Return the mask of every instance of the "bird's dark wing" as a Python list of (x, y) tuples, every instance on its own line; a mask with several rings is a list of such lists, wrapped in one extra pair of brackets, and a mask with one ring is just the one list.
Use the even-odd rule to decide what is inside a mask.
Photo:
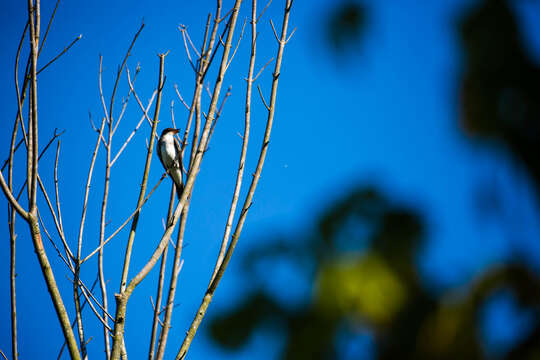
[(174, 141), (177, 156), (177, 160), (180, 156), (181, 150), (180, 142), (175, 136)]
[(176, 157), (177, 155), (176, 162), (176, 163), (183, 173), (182, 159), (181, 156), (181, 150), (180, 141), (176, 138), (174, 138), (174, 142), (176, 151)]
[(158, 157), (164, 169), (167, 170), (167, 169), (162, 159), (161, 148), (161, 144), (162, 142), (160, 138), (157, 143), (157, 151)]

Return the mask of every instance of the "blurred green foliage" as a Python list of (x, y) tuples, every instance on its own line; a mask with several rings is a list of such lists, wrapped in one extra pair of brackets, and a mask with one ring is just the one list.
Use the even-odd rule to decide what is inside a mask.
[[(421, 219), (410, 209), (393, 204), (373, 188), (360, 188), (340, 200), (318, 219), (315, 231), (290, 239), (277, 239), (250, 250), (245, 256), (243, 265), (248, 282), (260, 285), (236, 307), (213, 318), (210, 328), (212, 338), (226, 348), (237, 348), (246, 343), (257, 329), (263, 328), (285, 337), (285, 344), (280, 358), (289, 360), (346, 358), (339, 347), (339, 338), (367, 332), (374, 336), (376, 359), (485, 359), (480, 333), (479, 313), (487, 300), (502, 290), (510, 291), (520, 307), (538, 312), (540, 301), (540, 279), (521, 264), (511, 264), (487, 270), (464, 288), (452, 289), (442, 294), (431, 293), (420, 279), (414, 259), (421, 247), (424, 237)], [(263, 278), (273, 273), (268, 267), (284, 260), (300, 271), (312, 288), (308, 295), (298, 304), (292, 305), (283, 301), (281, 297), (265, 288)], [(532, 330), (524, 335), (504, 359), (537, 359), (540, 349), (540, 322), (536, 319)], [(364, 227), (370, 224), (370, 230), (353, 233), (351, 229)], [(286, 294), (289, 284), (282, 284), (281, 288)]]
[(492, 139), (496, 145), (505, 145), (518, 163), (523, 164), (535, 183), (537, 189), (540, 189), (540, 140), (540, 68), (528, 58), (525, 45), (517, 23), (517, 18), (508, 2), (503, 0), (484, 1), (463, 18), (458, 25), (464, 53), (464, 71), (461, 83), (461, 114), (462, 124), (467, 133), (478, 140)]
[(362, 5), (355, 1), (348, 1), (343, 3), (337, 4), (330, 14), (328, 14), (328, 19), (326, 24), (328, 40), (334, 49), (339, 52), (344, 52), (360, 42), (364, 33), (366, 22), (366, 16), (365, 9)]
[[(540, 360), (540, 278), (518, 259), (514, 262), (486, 269), (468, 284), (439, 293), (430, 290), (421, 279), (416, 263), (427, 232), (420, 216), (413, 209), (395, 204), (374, 188), (361, 186), (333, 204), (318, 218), (314, 230), (289, 238), (276, 238), (250, 250), (244, 257), (245, 273), (251, 283), (259, 285), (234, 308), (213, 318), (210, 328), (211, 338), (223, 346), (234, 349), (246, 344), (258, 328), (274, 332), (285, 341), (279, 358), (288, 360), (319, 359), (365, 359), (364, 354), (351, 354), (343, 350), (343, 338), (354, 339), (356, 335), (369, 334), (374, 344), (373, 357), (380, 360), (409, 359), (489, 359), (481, 333), (481, 311), (490, 298), (503, 291), (512, 295), (518, 310), (533, 314), (531, 324), (504, 353), (496, 354), (495, 359), (516, 360)], [(503, 144), (520, 164), (527, 170), (540, 191), (540, 69), (527, 58), (515, 15), (507, 2), (502, 0), (483, 0), (461, 17), (457, 27), (464, 50), (464, 62), (461, 80), (461, 119), (464, 129), (475, 139), (495, 139), (497, 144)], [(329, 44), (339, 49), (360, 36), (366, 21), (364, 8), (355, 1), (338, 4), (328, 23)], [(272, 276), (271, 265), (284, 262), (300, 273), (311, 288), (300, 302), (289, 303), (263, 285), (261, 278)], [(283, 292), (287, 293), (288, 284), (282, 284)]]

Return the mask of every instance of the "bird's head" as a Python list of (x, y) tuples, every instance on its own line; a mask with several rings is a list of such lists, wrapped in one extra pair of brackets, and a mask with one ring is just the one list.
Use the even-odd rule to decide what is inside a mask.
[(161, 136), (162, 138), (165, 135), (170, 134), (172, 135), (176, 134), (180, 131), (179, 129), (171, 128), (166, 128), (162, 131)]

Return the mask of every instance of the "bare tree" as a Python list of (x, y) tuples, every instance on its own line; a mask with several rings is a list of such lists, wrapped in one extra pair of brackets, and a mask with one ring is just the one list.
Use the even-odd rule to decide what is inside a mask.
[[(233, 7), (223, 14), (221, 0), (217, 1), (216, 11), (207, 18), (202, 44), (195, 46), (186, 28), (179, 27), (189, 64), (195, 75), (194, 93), (190, 101), (185, 101), (176, 85), (175, 90), (188, 114), (182, 137), (176, 140), (180, 143), (183, 190), (178, 199), (172, 187), (165, 228), (154, 251), (143, 267), (129, 279), (130, 265), (138, 224), (143, 220), (140, 211), (167, 175), (166, 171), (152, 187), (149, 183), (150, 167), (153, 157), (163, 93), (165, 89), (165, 62), (167, 53), (160, 54), (156, 88), (145, 105), (134, 88), (139, 69), (129, 72), (127, 61), (144, 24), (138, 29), (116, 73), (110, 97), (105, 96), (102, 85), (102, 57), (99, 68), (99, 89), (103, 113), (99, 126), (94, 126), (96, 137), (85, 187), (81, 217), (77, 237), (64, 232), (64, 218), (61, 211), (61, 190), (58, 179), (58, 168), (62, 165), (60, 159), (60, 133), (56, 132), (40, 153), (38, 131), (38, 74), (64, 54), (79, 40), (80, 36), (49, 62), (40, 68), (38, 61), (58, 6), (58, 0), (43, 37), (41, 33), (40, 0), (28, 0), (28, 19), (19, 43), (14, 71), (17, 96), (17, 111), (13, 126), (8, 158), (0, 173), (0, 184), (8, 203), (11, 260), (10, 271), (11, 298), (12, 358), (18, 360), (16, 289), (15, 282), (16, 220), (19, 216), (28, 226), (37, 258), (63, 333), (65, 344), (72, 359), (88, 359), (86, 325), (90, 317), (99, 321), (103, 331), (104, 354), (107, 360), (126, 358), (128, 350), (124, 339), (129, 298), (161, 258), (153, 315), (153, 325), (150, 335), (149, 359), (163, 359), (170, 330), (178, 277), (183, 264), (182, 250), (192, 192), (215, 128), (231, 91), (222, 94), (224, 79), (244, 34), (245, 26), (237, 26), (242, 0), (236, 0)], [(184, 359), (230, 260), (239, 239), (259, 181), (269, 146), (275, 111), (277, 90), (284, 48), (291, 36), (287, 32), (292, 0), (286, 0), (280, 33), (270, 21), (277, 44), (276, 56), (255, 72), (258, 23), (271, 1), (258, 14), (256, 0), (251, 1), (251, 46), (246, 81), (244, 132), (230, 208), (213, 272), (199, 308), (175, 358)], [(119, 227), (110, 232), (106, 227), (111, 175), (111, 170), (145, 121), (150, 126), (144, 169), (136, 205)], [(273, 60), (274, 64), (269, 101), (264, 100), (262, 87), (256, 86), (267, 112), (266, 127), (260, 148), (259, 157), (239, 214), (235, 216), (240, 199), (251, 127), (252, 89), (260, 74)], [(91, 185), (99, 151), (105, 151), (103, 193), (100, 203), (100, 218), (97, 227), (99, 242), (91, 252), (83, 254), (84, 235), (90, 198)], [(119, 286), (115, 294), (116, 304), (107, 303), (107, 293), (112, 290), (105, 279), (104, 255), (108, 244), (130, 225)], [(130, 98), (135, 99), (142, 115), (118, 150), (113, 149), (113, 140)], [(56, 142), (54, 166), (54, 197), (49, 196), (38, 170), (40, 157)], [(80, 270), (97, 255), (97, 280), (89, 287)], [(46, 235), (65, 267), (53, 269), (43, 243), (42, 233)], [(28, 37), (30, 49), (21, 87), (19, 83), (19, 62), (24, 41)], [(62, 294), (56, 280), (67, 272), (73, 281), (72, 294)], [(125, 76), (129, 85), (129, 90), (119, 109), (115, 109), (118, 86)], [(17, 193), (15, 182), (15, 165), (25, 171), (22, 189)], [(46, 221), (41, 215), (48, 212), (60, 243), (47, 230)], [(15, 164), (16, 151), (26, 152), (26, 164)], [(67, 299), (71, 299), (76, 319), (71, 319), (66, 308)], [(205, 112), (201, 99), (206, 89), (211, 102)], [(170, 243), (175, 250), (172, 264), (166, 263)], [(210, 87), (209, 71), (213, 66), (217, 76)], [(176, 241), (170, 239), (177, 224), (178, 230)], [(168, 286), (165, 281), (166, 270), (171, 268)], [(92, 293), (98, 283), (100, 295)], [(174, 125), (174, 112), (171, 104), (171, 119)], [(20, 197), (26, 188), (26, 200)], [(7, 182), (3, 172), (7, 166)], [(87, 304), (92, 312), (84, 311)], [(153, 104), (153, 115), (149, 114)], [(235, 33), (238, 43), (234, 44)]]

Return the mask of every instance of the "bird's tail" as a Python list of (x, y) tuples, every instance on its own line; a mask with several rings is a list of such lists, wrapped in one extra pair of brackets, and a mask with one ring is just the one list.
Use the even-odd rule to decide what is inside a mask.
[(182, 194), (183, 190), (182, 173), (181, 175), (180, 169), (174, 169), (174, 171), (170, 172), (171, 177), (173, 180), (175, 184), (176, 189), (178, 198), (180, 198)]
[(183, 191), (183, 184), (181, 184), (179, 185), (175, 183), (175, 187), (177, 192), (178, 199), (180, 199), (182, 195)]

